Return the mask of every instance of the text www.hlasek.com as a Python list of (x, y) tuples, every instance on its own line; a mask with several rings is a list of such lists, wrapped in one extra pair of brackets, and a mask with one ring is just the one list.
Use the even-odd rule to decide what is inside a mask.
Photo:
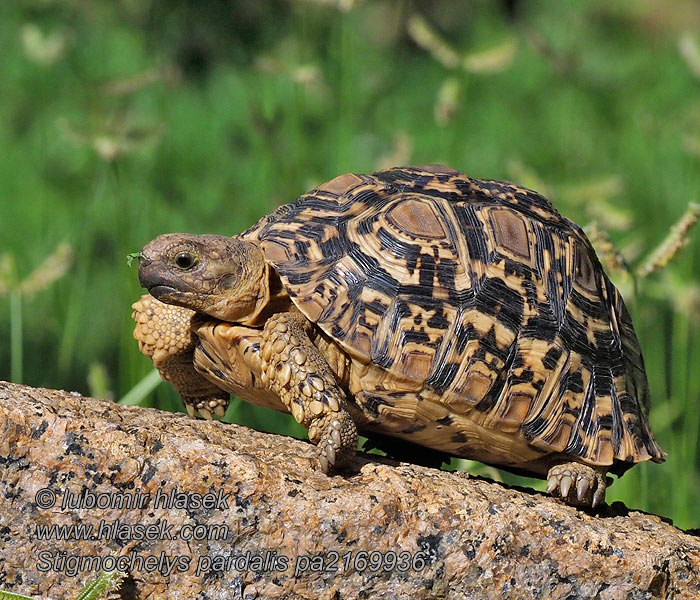
[(165, 520), (161, 520), (157, 523), (148, 525), (123, 523), (118, 520), (111, 522), (101, 520), (97, 529), (92, 524), (70, 525), (36, 525), (35, 530), (35, 537), (39, 540), (55, 539), (60, 540), (93, 540), (141, 541), (172, 540), (180, 539), (185, 540), (203, 541), (224, 540), (229, 539), (230, 528), (224, 524), (203, 525), (199, 524), (184, 524), (177, 530)]

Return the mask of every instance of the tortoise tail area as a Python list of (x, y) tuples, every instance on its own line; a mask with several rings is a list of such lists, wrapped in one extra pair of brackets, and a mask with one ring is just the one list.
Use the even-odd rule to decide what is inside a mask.
[(586, 347), (562, 339), (561, 354), (525, 342), (528, 362), (540, 363), (539, 367), (550, 375), (521, 429), (531, 445), (549, 452), (569, 454), (593, 465), (612, 465), (611, 471), (620, 475), (635, 463), (647, 461), (663, 462), (666, 455), (654, 439), (648, 424), (649, 392), (640, 345), (632, 327), (629, 314), (619, 293), (604, 274), (601, 289), (609, 301), (598, 305), (608, 306), (610, 312), (599, 322), (608, 324), (608, 332), (605, 327), (593, 328), (596, 344)]

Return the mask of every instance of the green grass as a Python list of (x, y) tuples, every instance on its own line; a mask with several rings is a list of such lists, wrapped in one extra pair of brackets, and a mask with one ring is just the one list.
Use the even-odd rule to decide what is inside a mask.
[[(141, 293), (134, 270), (123, 259), (159, 233), (171, 231), (238, 233), (276, 206), (345, 171), (367, 172), (392, 161), (414, 163), (444, 162), (473, 175), (539, 183), (563, 213), (581, 224), (619, 216), (605, 227), (633, 267), (657, 244), (700, 191), (700, 86), (677, 47), (681, 34), (700, 25), (689, 1), (673, 0), (665, 17), (647, 15), (643, 2), (527, 3), (515, 23), (503, 17), (497, 1), (472, 3), (420, 2), (424, 16), (460, 54), (487, 51), (513, 40), (517, 45), (513, 61), (488, 73), (446, 68), (408, 37), (406, 23), (413, 10), (408, 2), (367, 2), (348, 12), (306, 3), (233, 3), (225, 14), (204, 3), (102, 0), (88, 4), (27, 0), (0, 5), (0, 148), (0, 253), (13, 256), (21, 280), (65, 241), (75, 254), (69, 273), (29, 297), (0, 295), (0, 378), (22, 379), (25, 383), (90, 392), (89, 373), (101, 373), (99, 389), (123, 397), (152, 371), (131, 337), (130, 305)], [(639, 282), (637, 295), (621, 276), (612, 275), (624, 290), (645, 355), (653, 400), (652, 428), (669, 457), (665, 464), (636, 466), (610, 489), (608, 498), (670, 517), (682, 527), (700, 527), (700, 409), (700, 243), (697, 236), (666, 271)], [(237, 404), (232, 418), (268, 430), (301, 432), (285, 417)], [(444, 125), (435, 121), (436, 102), (447, 79), (455, 110)], [(179, 399), (163, 384), (149, 397), (152, 406), (181, 411)], [(598, 189), (613, 176), (618, 183), (610, 191), (581, 196), (576, 189)]]

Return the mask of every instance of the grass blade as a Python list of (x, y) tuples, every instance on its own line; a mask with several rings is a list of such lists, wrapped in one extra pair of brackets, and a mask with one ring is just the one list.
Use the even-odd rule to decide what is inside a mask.
[(158, 371), (154, 369), (140, 381), (118, 401), (119, 404), (128, 405), (140, 405), (143, 400), (162, 382)]
[(22, 298), (19, 290), (13, 289), (9, 293), (10, 307), (10, 335), (11, 357), (11, 380), (15, 383), (22, 383), (23, 363), (22, 317)]

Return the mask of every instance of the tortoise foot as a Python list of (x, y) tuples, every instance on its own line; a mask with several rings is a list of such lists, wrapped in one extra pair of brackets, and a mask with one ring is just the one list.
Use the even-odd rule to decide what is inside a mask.
[(553, 466), (548, 473), (546, 491), (560, 497), (567, 503), (574, 506), (589, 506), (594, 508), (604, 501), (607, 483), (604, 470), (577, 462), (570, 462)]
[(317, 445), (320, 468), (325, 473), (337, 471), (349, 466), (355, 459), (357, 443), (357, 430), (354, 422), (348, 413), (341, 409), (340, 411), (332, 412), (313, 422), (309, 428), (309, 440)]
[(204, 398), (194, 398), (182, 397), (189, 417), (193, 417), (197, 414), (207, 420), (213, 420), (213, 415), (223, 419), (229, 404), (229, 398), (212, 396)]

